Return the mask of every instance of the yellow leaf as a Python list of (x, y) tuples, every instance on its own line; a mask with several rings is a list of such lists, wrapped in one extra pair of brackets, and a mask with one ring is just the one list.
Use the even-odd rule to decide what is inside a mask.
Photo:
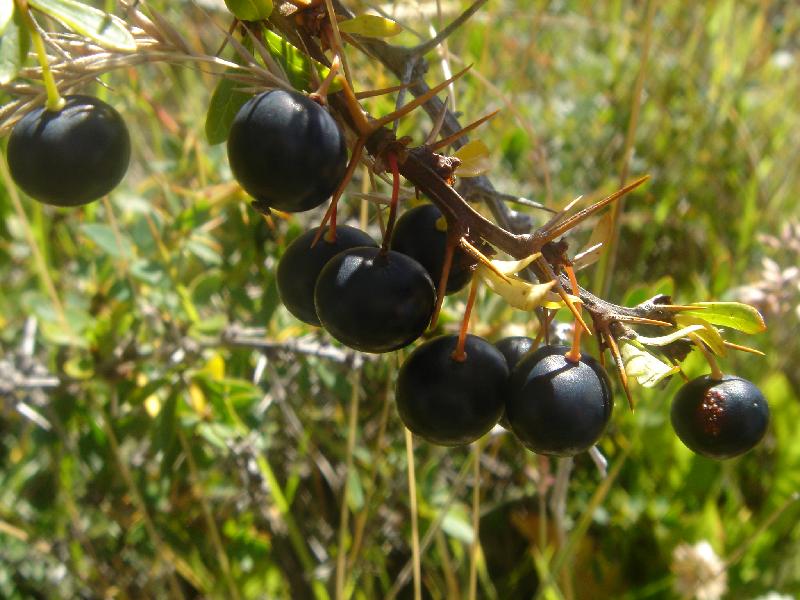
[(475, 177), (486, 173), (491, 167), (490, 152), (485, 143), (480, 140), (472, 140), (457, 151), (454, 156), (461, 160), (461, 164), (456, 168), (455, 174), (461, 177)]
[(361, 35), (366, 37), (379, 38), (392, 37), (402, 32), (403, 28), (397, 23), (381, 16), (365, 14), (339, 23), (339, 30), (348, 33)]
[(161, 402), (156, 394), (152, 394), (146, 398), (144, 402), (144, 406), (147, 413), (151, 418), (157, 417), (161, 409)]
[(491, 263), (495, 269), (504, 275), (510, 275), (515, 274), (521, 271), (531, 264), (532, 262), (541, 257), (541, 253), (535, 253), (524, 259), (512, 261), (502, 260), (492, 260)]
[(653, 387), (660, 381), (678, 372), (681, 368), (677, 365), (667, 364), (637, 344), (626, 340), (621, 340), (619, 345), (623, 360), (626, 374), (630, 377), (636, 379), (638, 383), (644, 387)]
[(713, 353), (719, 356), (727, 356), (727, 351), (723, 339), (718, 330), (711, 324), (705, 320), (686, 313), (680, 313), (675, 318), (676, 323), (681, 326), (697, 325), (701, 325), (703, 328), (693, 333), (698, 337), (706, 344)]
[(533, 284), (513, 275), (503, 276), (493, 271), (484, 265), (479, 264), (476, 272), (486, 283), (490, 289), (504, 298), (511, 306), (523, 310), (530, 311), (541, 305), (555, 282), (551, 281), (543, 284)]
[(213, 381), (222, 381), (225, 377), (225, 362), (221, 355), (216, 353), (209, 358), (202, 370), (209, 375)]
[(192, 382), (189, 387), (189, 396), (190, 404), (198, 414), (205, 414), (206, 408), (206, 400), (204, 392), (199, 386)]

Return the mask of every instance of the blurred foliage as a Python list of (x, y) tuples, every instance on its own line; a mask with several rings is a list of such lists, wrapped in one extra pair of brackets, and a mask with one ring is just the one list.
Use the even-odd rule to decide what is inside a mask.
[[(61, 379), (59, 387), (5, 393), (0, 406), (0, 598), (333, 598), (343, 490), (348, 489), (346, 592), (352, 598), (412, 597), (409, 584), (392, 588), (412, 555), (404, 435), (391, 400), (392, 380), (402, 356), (357, 359), (293, 318), (279, 304), (274, 281), (275, 265), (288, 242), (320, 218), (320, 213), (263, 220), (232, 181), (223, 146), (205, 142), (205, 115), (216, 77), (202, 69), (162, 65), (112, 73), (92, 90), (123, 112), (131, 131), (136, 157), (124, 184), (106, 201), (71, 211), (53, 209), (19, 196), (0, 171), (0, 378), (12, 373)], [(531, 455), (508, 435), (489, 435), (482, 452), (479, 598), (560, 598), (673, 598), (672, 553), (679, 544), (707, 540), (724, 561), (730, 598), (753, 598), (768, 592), (800, 595), (800, 509), (787, 501), (800, 489), (800, 402), (797, 275), (798, 215), (800, 136), (800, 14), (791, 3), (721, 0), (707, 3), (657, 2), (648, 41), (645, 2), (619, 0), (599, 3), (504, 0), (487, 5), (447, 42), (452, 69), (474, 62), (473, 72), (455, 86), (455, 100), (465, 122), (498, 107), (504, 110), (476, 135), (493, 151), (492, 179), (499, 188), (560, 207), (578, 194), (599, 195), (618, 187), (644, 43), (651, 44), (629, 173), (652, 175), (649, 185), (625, 200), (620, 243), (609, 299), (634, 303), (659, 292), (672, 292), (677, 302), (755, 297), (771, 329), (748, 341), (767, 356), (730, 355), (723, 368), (757, 382), (771, 403), (773, 420), (765, 442), (742, 458), (720, 464), (691, 454), (670, 431), (668, 408), (678, 377), (655, 390), (635, 389), (637, 411), (629, 412), (620, 393), (612, 426), (600, 445), (617, 475), (604, 481), (587, 455), (576, 457), (562, 516), (552, 486), (566, 464)], [(471, 527), (471, 450), (438, 448), (419, 442), (414, 451), (421, 532), (435, 531), (421, 562), (426, 598), (451, 598), (466, 595)], [(226, 13), (183, 2), (154, 2), (196, 47), (217, 47)], [(493, 338), (526, 329), (530, 318), (484, 293), (479, 302), (476, 332)], [(407, 30), (392, 42), (411, 44), (438, 21), (434, 2), (386, 5)], [(389, 73), (351, 52), (358, 89), (395, 84)], [(352, 470), (346, 475), (348, 422), (352, 396), (359, 399)], [(464, 307), (464, 294), (448, 299), (440, 329), (453, 329)], [(425, 116), (410, 116), (400, 127), (419, 143), (431, 125)], [(394, 97), (367, 101), (373, 115), (391, 111)], [(683, 368), (690, 378), (705, 370), (701, 357), (691, 356)], [(442, 3), (442, 23), (456, 16), (464, 3)], [(592, 226), (571, 237), (573, 251), (588, 241)], [(340, 220), (361, 218), (361, 207), (351, 202)], [(433, 53), (430, 80), (443, 77)], [(369, 211), (370, 228), (378, 235), (374, 210)]]

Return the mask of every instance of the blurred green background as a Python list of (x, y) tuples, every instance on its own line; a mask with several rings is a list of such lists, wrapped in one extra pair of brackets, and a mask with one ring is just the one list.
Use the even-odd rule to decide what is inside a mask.
[[(287, 243), (321, 218), (319, 212), (264, 221), (232, 182), (223, 145), (209, 146), (204, 137), (205, 111), (217, 78), (205, 68), (158, 65), (116, 71), (103, 78), (108, 87), (87, 86), (122, 112), (131, 129), (135, 158), (124, 184), (105, 201), (72, 211), (48, 208), (19, 195), (0, 180), (0, 598), (334, 598), (337, 559), (345, 550), (344, 593), (351, 598), (411, 597), (409, 498), (403, 428), (392, 403), (393, 378), (403, 354), (357, 359), (280, 307), (274, 283), (275, 265)], [(794, 597), (800, 594), (800, 508), (790, 500), (800, 486), (800, 379), (798, 375), (800, 316), (800, 12), (792, 2), (718, 0), (711, 2), (533, 2), (491, 1), (448, 40), (446, 57), (453, 72), (472, 62), (473, 71), (455, 85), (455, 102), (464, 124), (498, 107), (502, 112), (476, 134), (492, 151), (492, 180), (499, 189), (560, 207), (578, 195), (596, 198), (619, 187), (622, 172), (652, 179), (625, 201), (617, 257), (606, 299), (630, 305), (663, 291), (680, 303), (715, 299), (754, 302), (770, 328), (759, 336), (731, 338), (765, 352), (765, 357), (739, 353), (723, 358), (723, 369), (755, 381), (770, 402), (773, 420), (764, 443), (739, 459), (718, 463), (693, 455), (673, 436), (668, 403), (681, 383), (677, 377), (656, 389), (635, 388), (636, 410), (631, 413), (619, 388), (613, 424), (599, 445), (614, 476), (604, 480), (587, 454), (576, 457), (573, 465), (532, 455), (508, 434), (489, 435), (482, 443), (480, 481), (475, 481), (470, 448), (447, 449), (416, 441), (414, 455), (421, 535), (430, 539), (421, 563), (425, 598), (467, 597), (473, 488), (480, 487), (479, 598), (561, 598)], [(215, 3), (153, 2), (198, 51), (216, 52), (229, 18)], [(408, 28), (394, 43), (410, 45), (456, 17), (468, 4), (399, 2), (381, 7)], [(532, 329), (532, 319), (482, 291), (473, 330), (492, 339)], [(358, 90), (396, 84), (385, 68), (349, 49)], [(440, 330), (453, 331), (466, 303), (464, 293), (448, 299)], [(431, 125), (426, 117), (410, 116), (399, 128), (420, 143)], [(23, 390), (13, 381), (57, 376), (58, 387)], [(595, 266), (578, 275), (590, 290), (602, 287), (602, 269)], [(595, 221), (569, 236), (577, 252), (591, 237)], [(366, 102), (372, 115), (390, 112), (394, 96)], [(430, 53), (429, 83), (443, 79), (439, 54)], [(690, 378), (705, 371), (702, 359), (691, 355), (683, 369)], [(358, 221), (364, 207), (352, 200), (341, 216)], [(702, 551), (685, 549), (705, 540), (719, 560)], [(347, 528), (340, 527), (345, 486)], [(346, 3), (358, 12), (372, 6), (365, 2)], [(377, 236), (375, 209), (365, 214)], [(532, 210), (534, 223), (548, 218)]]

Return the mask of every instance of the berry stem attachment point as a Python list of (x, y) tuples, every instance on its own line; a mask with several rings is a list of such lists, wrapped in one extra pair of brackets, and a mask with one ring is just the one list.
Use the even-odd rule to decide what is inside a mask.
[(430, 329), (432, 329), (436, 327), (444, 298), (446, 294), (448, 281), (456, 246), (458, 246), (461, 236), (452, 233), (448, 230), (446, 241), (444, 258), (441, 272), (436, 291), (437, 297), (433, 315), (431, 319)]
[(359, 163), (364, 147), (364, 139), (360, 138), (356, 141), (352, 150), (351, 157), (342, 180), (333, 195), (330, 205), (323, 218), (316, 235), (312, 243), (312, 248), (316, 245), (325, 231), (326, 226), (330, 221), (330, 226), (326, 239), (329, 241), (335, 241), (336, 237), (336, 218), (338, 202), (342, 195), (347, 185), (352, 178), (356, 167)]
[(703, 354), (708, 363), (711, 370), (709, 377), (715, 380), (723, 380), (724, 375), (713, 353), (708, 348), (699, 336), (691, 332), (688, 336), (697, 347)]
[(476, 276), (472, 281), (466, 307), (462, 321), (457, 342), (456, 347), (452, 354), (452, 359), (462, 363), (467, 357), (464, 348), (469, 327), (469, 323), (476, 298), (478, 287), (478, 279)]
[(388, 166), (392, 176), (392, 192), (389, 215), (381, 249), (382, 253), (388, 252), (389, 247), (396, 219), (400, 187), (400, 177), (398, 164), (396, 154), (390, 152), (387, 155)]
[(30, 13), (30, 9), (26, 0), (17, 0), (17, 7), (19, 8), (24, 24), (30, 35), (34, 45), (38, 61), (42, 70), (42, 77), (45, 87), (47, 95), (47, 100), (45, 106), (48, 111), (59, 111), (64, 107), (65, 101), (60, 94), (54, 77), (50, 68), (46, 50), (41, 34)]
[[(583, 329), (577, 319), (576, 320), (573, 327), (573, 342), (570, 351), (565, 355), (568, 361), (577, 363), (581, 360), (580, 344), (581, 334)], [(564, 267), (568, 277), (573, 291), (579, 289), (573, 267), (568, 265)], [(580, 302), (576, 308), (580, 313)]]
[(310, 95), (313, 99), (320, 101), (323, 104), (327, 104), (326, 98), (331, 85), (336, 77), (341, 66), (341, 62), (338, 55), (333, 58), (329, 72), (316, 91)]

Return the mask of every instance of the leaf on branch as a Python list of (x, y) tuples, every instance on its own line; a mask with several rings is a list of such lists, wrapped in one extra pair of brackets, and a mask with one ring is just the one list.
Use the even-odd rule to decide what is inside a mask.
[(397, 35), (403, 31), (402, 26), (392, 20), (376, 15), (366, 14), (338, 23), (340, 31), (351, 34), (355, 34), (373, 38), (382, 38), (391, 37)]
[(512, 275), (521, 271), (531, 264), (534, 261), (541, 257), (541, 253), (537, 252), (521, 260), (512, 261), (498, 260), (494, 260), (490, 261), (495, 270), (505, 275)]
[(694, 333), (713, 353), (719, 356), (727, 356), (727, 350), (723, 339), (718, 330), (710, 323), (704, 319), (685, 313), (681, 313), (675, 317), (676, 324), (683, 326), (698, 325), (703, 327)]
[(237, 18), (243, 21), (259, 21), (268, 18), (272, 12), (273, 8), (272, 0), (224, 0), (227, 8)]
[(646, 388), (653, 387), (662, 380), (676, 373), (680, 370), (679, 366), (666, 363), (643, 348), (635, 342), (627, 340), (621, 340), (619, 345), (625, 368), (626, 375), (631, 378), (635, 378), (638, 383)]
[(489, 149), (483, 141), (479, 140), (473, 140), (463, 146), (456, 152), (454, 156), (460, 159), (461, 163), (455, 170), (456, 175), (462, 177), (477, 177), (489, 171), (491, 167), (491, 157)]
[(643, 345), (660, 346), (664, 346), (676, 341), (690, 333), (694, 333), (704, 329), (706, 327), (701, 324), (693, 324), (678, 330), (670, 334), (664, 336), (654, 337), (637, 336), (636, 340)]
[(530, 311), (540, 306), (555, 283), (555, 281), (539, 284), (533, 284), (513, 275), (505, 276), (499, 274), (484, 265), (479, 264), (476, 273), (487, 284), (490, 289), (505, 299), (511, 306), (523, 310)]
[(736, 302), (697, 302), (690, 305), (698, 307), (697, 311), (685, 311), (680, 315), (691, 315), (705, 320), (715, 325), (732, 328), (749, 334), (762, 332), (766, 330), (766, 325), (761, 314), (753, 306)]
[(241, 91), (236, 82), (223, 76), (218, 82), (210, 100), (205, 125), (205, 131), (209, 144), (214, 145), (221, 143), (227, 140), (231, 125), (240, 108), (247, 102), (251, 95)]
[[(312, 67), (316, 69), (320, 80), (324, 80), (330, 72), (328, 68), (307, 56), (296, 47), (270, 30), (264, 29), (264, 40), (270, 53), (282, 67), (293, 87), (300, 90), (311, 91), (312, 82), (311, 75)], [(328, 93), (340, 92), (342, 88), (342, 78), (338, 76), (333, 79)]]
[(11, 21), (14, 13), (14, 0), (0, 0), (0, 35), (3, 34), (6, 28)]
[(30, 45), (30, 36), (27, 29), (22, 23), (19, 13), (15, 12), (12, 18), (7, 22), (0, 38), (0, 85), (6, 84), (13, 80), (25, 62)]
[(136, 41), (121, 18), (74, 0), (29, 0), (30, 6), (53, 18), (75, 32), (91, 39), (104, 48), (126, 52), (136, 51)]

